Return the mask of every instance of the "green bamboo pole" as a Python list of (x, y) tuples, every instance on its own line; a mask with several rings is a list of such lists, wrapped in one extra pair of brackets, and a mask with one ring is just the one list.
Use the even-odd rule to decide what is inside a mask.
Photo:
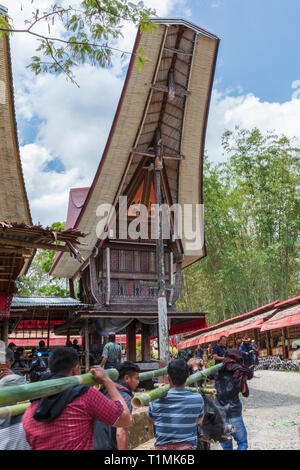
[[(150, 402), (156, 399), (164, 397), (170, 389), (170, 385), (166, 385), (159, 388), (154, 389), (148, 392), (144, 392), (135, 394), (132, 400), (132, 405), (136, 408), (149, 405)], [(196, 382), (209, 375), (213, 374), (222, 368), (223, 364), (221, 363), (210, 368), (199, 371), (189, 376), (186, 382), (186, 386)]]
[[(147, 371), (145, 372), (139, 373), (139, 378), (140, 382), (151, 379), (151, 378), (167, 375), (167, 371), (168, 367), (167, 365), (166, 367), (159, 369), (151, 371)], [(201, 364), (202, 364), (202, 360), (198, 360), (198, 365)]]
[[(74, 385), (83, 384), (92, 386), (96, 384), (93, 374), (89, 373), (81, 375), (49, 380), (41, 381), (23, 385), (0, 388), (0, 406), (10, 405), (10, 404), (28, 400), (38, 399), (42, 397), (54, 395)], [(109, 369), (105, 371), (111, 379), (115, 381), (118, 379), (118, 371), (115, 369)]]
[(205, 394), (209, 394), (216, 395), (216, 389), (212, 388), (198, 387), (188, 387), (190, 386), (186, 387), (185, 386), (185, 390), (195, 393)]
[[(191, 387), (187, 386), (186, 388), (185, 386), (185, 390), (195, 393), (206, 394), (211, 394), (215, 395), (216, 394), (216, 390), (214, 388), (196, 387)], [(154, 384), (154, 388), (159, 388), (160, 386), (160, 384)]]
[(26, 402), (28, 403), (23, 403), (15, 405), (9, 406), (5, 406), (0, 408), (0, 419), (6, 419), (10, 417), (16, 416), (24, 413), (26, 410), (31, 404), (31, 402)]

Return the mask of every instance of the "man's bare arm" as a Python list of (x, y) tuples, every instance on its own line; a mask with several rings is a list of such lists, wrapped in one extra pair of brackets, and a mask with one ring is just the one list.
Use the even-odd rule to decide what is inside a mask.
[(128, 436), (128, 432), (127, 428), (119, 427), (118, 429), (117, 427), (116, 434), (117, 446), (118, 450), (128, 450), (128, 440), (129, 442)]

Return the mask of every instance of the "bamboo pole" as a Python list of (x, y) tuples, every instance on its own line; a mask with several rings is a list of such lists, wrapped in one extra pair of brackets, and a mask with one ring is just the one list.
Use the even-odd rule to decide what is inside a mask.
[[(140, 382), (151, 379), (151, 378), (167, 375), (168, 366), (165, 367), (160, 369), (156, 369), (156, 370), (139, 373), (139, 380)], [(201, 358), (199, 361), (198, 359), (198, 364), (199, 366), (202, 362)]]
[[(133, 407), (137, 408), (142, 406), (146, 406), (152, 401), (156, 399), (164, 397), (170, 389), (170, 385), (166, 385), (159, 388), (152, 390), (148, 392), (144, 392), (135, 394), (132, 400)], [(199, 371), (189, 376), (186, 382), (186, 385), (189, 385), (207, 377), (209, 375), (213, 374), (219, 370), (223, 367), (222, 362), (210, 368)]]
[[(97, 385), (93, 375), (90, 373), (87, 374), (42, 381), (23, 385), (0, 388), (0, 406), (8, 405), (22, 401), (43, 398), (41, 397), (54, 395), (61, 392), (70, 387), (75, 385), (82, 384), (92, 386)], [(105, 371), (111, 379), (115, 381), (118, 379), (118, 371), (115, 369), (109, 369)]]
[[(212, 388), (198, 387), (191, 387), (187, 386), (186, 388), (185, 386), (185, 390), (195, 393), (206, 394), (211, 394), (216, 395), (216, 389)], [(160, 386), (160, 384), (154, 384), (154, 388), (159, 388)]]
[(191, 387), (187, 386), (189, 387), (185, 387), (185, 390), (195, 393), (205, 394), (209, 394), (216, 395), (217, 392), (215, 388), (196, 387)]
[(26, 410), (31, 404), (31, 402), (27, 402), (29, 403), (23, 403), (15, 405), (9, 406), (5, 406), (0, 408), (0, 419), (6, 419), (10, 417), (16, 416), (24, 413)]

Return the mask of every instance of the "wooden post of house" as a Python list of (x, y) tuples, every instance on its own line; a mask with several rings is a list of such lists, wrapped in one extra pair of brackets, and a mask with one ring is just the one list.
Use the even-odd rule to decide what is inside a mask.
[(266, 331), (266, 344), (267, 348), (268, 356), (272, 356), (272, 349), (271, 338), (270, 331)]
[(287, 358), (289, 358), (290, 350), (291, 350), (290, 337), (289, 332), (289, 328), (286, 328), (287, 344)]
[(166, 293), (165, 278), (164, 249), (162, 227), (161, 189), (161, 173), (163, 166), (162, 158), (163, 152), (163, 145), (160, 128), (157, 128), (155, 132), (155, 169), (154, 174), (155, 200), (158, 213), (156, 215), (157, 219), (156, 248), (158, 284), (158, 319), (159, 341), (159, 354), (160, 360), (168, 363), (170, 358), (169, 353), (168, 317), (167, 316), (167, 304)]
[(127, 359), (129, 361), (136, 362), (136, 326), (135, 321), (133, 321), (127, 326), (126, 331), (126, 339)]
[(287, 357), (286, 353), (286, 349), (285, 345), (286, 335), (285, 328), (283, 328), (281, 329), (281, 333), (282, 345), (283, 359), (286, 359)]
[(4, 342), (6, 347), (8, 346), (8, 342), (9, 324), (9, 318), (7, 317), (6, 316), (3, 320), (2, 335), (2, 339)]
[(86, 373), (89, 371), (90, 367), (89, 348), (89, 325), (88, 318), (86, 318), (85, 321), (85, 369)]
[(151, 359), (150, 337), (150, 326), (146, 324), (142, 324), (141, 331), (141, 347), (142, 361), (150, 361)]
[(47, 320), (47, 348), (49, 351), (50, 341), (50, 312), (48, 307)]
[(69, 279), (69, 287), (70, 297), (75, 299), (75, 295), (74, 284), (73, 279)]

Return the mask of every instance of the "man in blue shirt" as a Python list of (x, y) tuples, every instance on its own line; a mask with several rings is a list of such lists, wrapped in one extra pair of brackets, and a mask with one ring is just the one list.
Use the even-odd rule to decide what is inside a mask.
[[(170, 362), (168, 366), (168, 377), (170, 389), (165, 397), (156, 400), (150, 403), (149, 408), (148, 415), (150, 423), (154, 424), (154, 428), (156, 440), (155, 445), (155, 450), (195, 450), (197, 446), (197, 425), (202, 422), (204, 415), (204, 402), (202, 396), (197, 393), (193, 393), (185, 390), (186, 381), (189, 375), (188, 366), (185, 360), (177, 359)], [(190, 363), (197, 372), (198, 369), (197, 360), (191, 358)]]

